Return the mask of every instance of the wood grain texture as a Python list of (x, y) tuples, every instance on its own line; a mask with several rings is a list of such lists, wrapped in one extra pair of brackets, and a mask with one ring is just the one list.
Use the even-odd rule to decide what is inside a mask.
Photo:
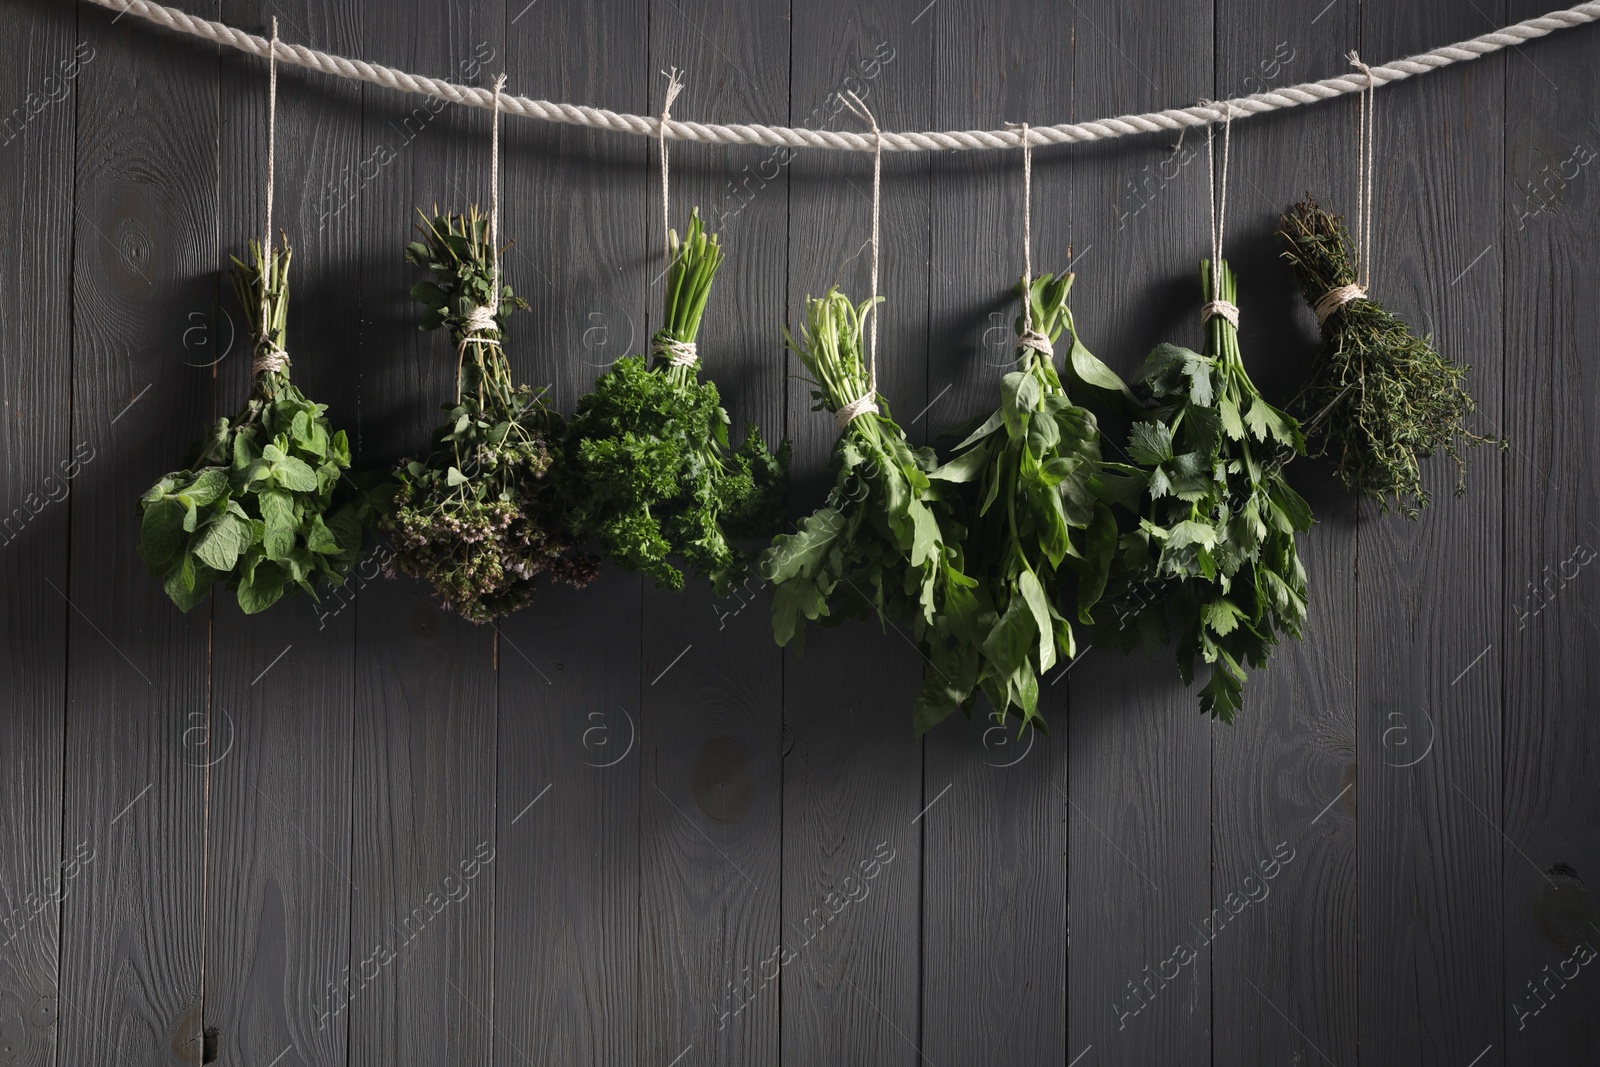
[[(344, 1060), (347, 1030), (327, 983), (342, 980), (349, 959), (351, 708), (355, 661), (355, 612), (342, 610), (358, 579), (346, 590), (322, 593), (322, 603), (293, 596), (263, 615), (245, 617), (230, 594), (215, 599), (210, 723), (195, 723), (190, 771), (210, 786), (207, 843), (205, 1024), (217, 1028), (217, 1049), (243, 1062), (293, 1064)], [(361, 147), (361, 98), (357, 86), (320, 86), (298, 72), (279, 72), (274, 243), (284, 234), (293, 252), (288, 344), (294, 380), (310, 399), (328, 405), (332, 424), (355, 437), (359, 377), (350, 373), (348, 355), (360, 349), (360, 318), (343, 310), (359, 306), (358, 243), (362, 237), (352, 213), (331, 227), (320, 224), (316, 197), (306, 196), (355, 159)], [(217, 353), (218, 405), (232, 410), (251, 389), (251, 340), (226, 275), (230, 255), (248, 260), (247, 241), (261, 239), (265, 198), (267, 67), (259, 60), (230, 55), (224, 62), (220, 115), (218, 305), (210, 314), (228, 347)], [(276, 14), (281, 32), (345, 54), (363, 49), (352, 13), (319, 2), (271, 6), (254, 2), (228, 4), (223, 18), (265, 32)]]
[[(1590, 293), (1597, 225), (1597, 85), (1592, 35), (1507, 59), (1504, 177), (1496, 186), (1503, 215), (1505, 300), (1504, 433), (1513, 444), (1504, 461), (1505, 513), (1503, 601), (1493, 602), (1502, 630), (1505, 768), (1501, 853), (1505, 931), (1503, 1057), (1495, 1062), (1523, 1065), (1578, 1061), (1600, 1041), (1600, 1026), (1592, 1009), (1600, 983), (1592, 953), (1600, 947), (1600, 920), (1593, 889), (1600, 868), (1600, 807), (1593, 786), (1600, 777), (1600, 750), (1591, 713), (1600, 680), (1595, 663), (1596, 550), (1600, 548), (1593, 467), (1594, 437), (1586, 413), (1594, 410), (1598, 378), (1586, 354), (1600, 325)], [(1527, 2), (1511, 3), (1509, 18), (1529, 17)]]
[[(495, 632), (438, 609), (424, 585), (408, 580), (375, 583), (357, 593), (353, 606), (358, 648), (355, 689), (350, 876), (353, 880), (348, 970), (349, 1000), (350, 1059), (354, 1063), (433, 1063), (494, 1057), (494, 942), (498, 697)], [(418, 333), (419, 305), (407, 295), (423, 273), (402, 258), (419, 210), (461, 211), (489, 200), (490, 115), (369, 88), (364, 91), (364, 140), (359, 160), (348, 160), (348, 185), (332, 191), (329, 229), (353, 215), (361, 236), (362, 348), (361, 462), (377, 468), (425, 451), (445, 401), (455, 397), (455, 352), (445, 332)], [(361, 32), (369, 52), (385, 63), (487, 85), (504, 61), (505, 4), (437, 3), (424, 19), (392, 19), (367, 8)]]
[[(642, 1062), (748, 1063), (779, 1059), (779, 997), (773, 988), (746, 1007), (736, 992), (782, 940), (783, 654), (772, 640), (762, 584), (753, 570), (736, 597), (719, 603), (707, 582), (691, 577), (679, 595), (644, 583), (641, 655), (640, 879), (654, 890), (643, 898), (640, 917)], [(784, 430), (783, 334), (789, 201), (781, 153), (676, 145), (671, 154), (671, 226), (682, 233), (691, 207), (698, 206), (722, 241), (727, 259), (717, 275), (700, 333), (701, 376), (717, 383), (738, 435), (749, 421), (778, 438)], [(673, 107), (677, 116), (727, 122), (737, 115), (783, 115), (789, 106), (790, 10), (782, 0), (657, 0), (649, 5), (648, 110), (659, 111), (666, 82), (656, 71), (683, 67), (687, 86)], [(648, 185), (649, 223), (636, 246), (644, 251), (648, 331), (662, 323), (664, 260), (656, 158), (653, 153)]]
[[(1297, 540), (1311, 591), (1304, 641), (1280, 644), (1267, 671), (1254, 673), (1236, 726), (1213, 730), (1212, 904), (1227, 920), (1209, 947), (1213, 987), (1213, 1062), (1231, 1064), (1356, 1063), (1356, 826), (1352, 803), (1358, 730), (1355, 701), (1354, 505), (1323, 462), (1297, 461), (1289, 475), (1321, 521)], [(1336, 210), (1355, 200), (1355, 103), (1349, 100), (1298, 116), (1274, 116), (1235, 131), (1231, 147), (1229, 261), (1241, 278), (1241, 349), (1252, 378), (1271, 402), (1288, 407), (1306, 377), (1319, 335), (1275, 234), (1279, 216), (1309, 190)], [(1349, 4), (1322, 11), (1231, 1), (1218, 5), (1217, 98), (1328, 76), (1349, 68), (1344, 53), (1358, 31), (1358, 8)], [(1390, 764), (1410, 760), (1398, 730), (1382, 734)], [(1203, 143), (1187, 170), (1192, 189), (1204, 183)], [(1414, 751), (1425, 743), (1418, 729)]]
[[(640, 583), (636, 576), (609, 569), (585, 590), (545, 589), (529, 609), (503, 622), (498, 650), (501, 703), (495, 933), (496, 1063), (640, 1064), (641, 986), (647, 969), (640, 957), (640, 808), (641, 804)], [(648, 176), (644, 146), (583, 131), (512, 123), (507, 126), (506, 228), (513, 284), (535, 304), (514, 340), (520, 380), (552, 384), (557, 404), (566, 413), (609, 362), (644, 345)], [(508, 5), (507, 70), (511, 83), (603, 101), (603, 106), (635, 111), (646, 103), (644, 3), (622, 4), (611, 17), (597, 7), (516, 2)], [(564, 61), (573, 51), (611, 58), (589, 64)]]
[[(1380, 93), (1376, 295), (1471, 370), (1480, 430), (1505, 433), (1512, 450), (1474, 452), (1467, 499), (1453, 500), (1447, 460), (1426, 466), (1435, 501), (1418, 524), (1358, 507), (1314, 461), (1292, 474), (1321, 521), (1301, 542), (1312, 580), (1309, 633), (1252, 678), (1238, 726), (1208, 724), (1170, 663), (1091, 649), (1045, 693), (1054, 735), (1018, 743), (980, 718), (914, 740), (908, 710), (925, 665), (902, 635), (864, 625), (810, 633), (803, 657), (775, 650), (760, 582), (719, 601), (700, 583), (671, 596), (613, 568), (587, 591), (552, 590), (495, 630), (442, 614), (416, 583), (358, 580), (339, 598), (242, 619), (228, 595), (182, 616), (142, 570), (133, 502), (246, 387), (246, 349), (222, 268), (259, 225), (262, 67), (83, 4), (6, 0), (0, 13), (0, 566), (0, 1064), (198, 1064), (212, 1024), (221, 1063), (938, 1064), (1582, 1063), (1595, 1043), (1594, 972), (1573, 950), (1600, 946), (1594, 606), (1600, 537), (1590, 440), (1599, 145), (1594, 28), (1571, 31)], [(888, 5), (670, 0), (359, 3), (180, 0), (186, 10), (259, 31), (275, 13), (285, 39), (481, 85), (505, 68), (516, 91), (647, 114), (660, 108), (663, 67), (686, 70), (677, 118), (857, 128), (836, 94), (858, 91), (888, 129), (1081, 120), (1331, 76), (1351, 46), (1381, 62), (1541, 12), (1539, 0), (1286, 5), (1257, 0)], [(416, 332), (415, 271), (400, 256), (416, 208), (486, 202), (488, 116), (295, 71), (281, 76), (277, 215), (298, 252), (291, 343), (297, 380), (352, 432), (361, 466), (380, 469), (423, 448), (454, 378), (446, 340)], [(729, 251), (701, 338), (703, 358), (735, 418), (796, 440), (791, 518), (821, 501), (835, 428), (812, 404), (779, 329), (833, 281), (866, 298), (869, 157), (676, 145), (672, 223), (698, 204)], [(649, 141), (508, 120), (503, 152), (506, 277), (535, 307), (512, 321), (514, 371), (567, 410), (617, 356), (643, 350), (660, 312), (659, 186)], [(1021, 268), (1017, 153), (888, 157), (885, 167), (882, 388), (916, 441), (992, 403), (1011, 360), (1009, 285)], [(1126, 375), (1158, 340), (1199, 343), (1197, 262), (1206, 250), (1204, 131), (1042, 151), (1035, 157), (1035, 269), (1078, 271), (1072, 305), (1089, 347)], [(1242, 351), (1267, 397), (1286, 402), (1300, 383), (1316, 332), (1273, 237), (1278, 214), (1308, 188), (1347, 212), (1354, 205), (1351, 100), (1253, 119), (1234, 130), (1228, 254), (1244, 280)], [(1178, 943), (1201, 948), (1175, 980), (1162, 972)]]
[[(781, 973), (783, 1054), (799, 1063), (918, 1063), (921, 1020), (918, 943), (922, 824), (915, 821), (925, 804), (921, 745), (913, 735), (910, 706), (925, 665), (907, 633), (864, 622), (833, 630), (810, 628), (802, 655), (788, 649), (784, 659), (784, 707), (791, 743), (784, 758), (783, 865), (783, 940), (794, 956)], [(860, 130), (839, 94), (855, 91), (885, 129), (918, 127), (930, 120), (933, 68), (932, 36), (912, 10), (831, 2), (794, 9), (790, 123)], [(887, 155), (882, 180), (878, 388), (915, 442), (921, 441), (917, 413), (927, 406), (929, 160)], [(799, 153), (790, 164), (789, 327), (805, 321), (804, 297), (821, 294), (834, 282), (857, 303), (870, 295), (871, 158)], [(797, 474), (791, 489), (791, 513), (810, 513), (833, 485), (821, 472), (838, 434), (831, 416), (812, 408), (803, 366), (790, 355), (788, 400)]]
[[(923, 953), (923, 1052), (932, 1063), (1066, 1062), (1066, 997), (1068, 700), (1062, 674), (1051, 674), (1039, 707), (1053, 734), (1018, 736), (1016, 719), (997, 724), (985, 698), (980, 698), (971, 723), (956, 716), (925, 738), (925, 794), (929, 802), (948, 786), (949, 792), (924, 816)], [(1019, 308), (1013, 289), (1023, 271), (1021, 154), (959, 153), (935, 160), (932, 175), (929, 379), (931, 410), (915, 427), (920, 438), (934, 440), (948, 428), (996, 408), (1001, 377), (1015, 368), (1013, 321)], [(1061, 45), (1061, 30), (1072, 11), (1024, 2), (977, 6), (940, 5), (914, 27), (935, 41), (935, 85), (956, 81), (972, 91), (938, 94), (929, 128), (995, 128), (1008, 121), (1043, 122), (1072, 110), (1074, 56)], [(1066, 269), (1073, 221), (1068, 201), (1074, 169), (1064, 153), (1038, 152), (1033, 165), (1033, 268), (1036, 274)]]
[[(1501, 580), (1503, 458), (1479, 453), (1464, 502), (1450, 497), (1453, 473), (1448, 461), (1431, 461), (1425, 475), (1436, 502), (1416, 524), (1363, 507), (1358, 530), (1358, 699), (1357, 870), (1360, 920), (1359, 1043), (1364, 1059), (1422, 1064), (1466, 1063), (1501, 1041), (1502, 1004), (1501, 665), (1494, 648), (1504, 639)], [(1504, 58), (1497, 56), (1393, 90), (1378, 108), (1385, 150), (1375, 189), (1374, 286), (1385, 304), (1420, 328), (1432, 328), (1441, 350), (1474, 368), (1467, 381), (1487, 420), (1501, 423), (1502, 289), (1496, 227), (1482, 224), (1500, 211)], [(1375, 55), (1409, 54), (1428, 40), (1458, 39), (1502, 20), (1502, 5), (1383, 4), (1363, 9), (1362, 49)], [(1431, 718), (1440, 734), (1431, 756), (1407, 768), (1386, 767), (1383, 730), (1398, 723), (1421, 725)]]
[(71, 263), (60, 251), (70, 246), (74, 224), (69, 182), (73, 170), (76, 78), (81, 68), (74, 11), (60, 6), (13, 12), (0, 60), (0, 101), (6, 102), (0, 128), (0, 185), (13, 194), (0, 200), (0, 232), (6, 235), (0, 259), (8, 282), (0, 287), (0, 490), (0, 585), (7, 593), (0, 603), (0, 714), (0, 761), (8, 770), (0, 779), (0, 1060), (18, 1065), (53, 1064), (58, 1033), (56, 987), (61, 901), (71, 894), (81, 836), (64, 844), (61, 812), (68, 606), (56, 590), (67, 589), (70, 500), (82, 462), (71, 436)]
[[(1211, 1054), (1210, 974), (1205, 955), (1170, 979), (1155, 974), (1180, 942), (1194, 941), (1210, 913), (1211, 725), (1197, 710), (1197, 692), (1181, 685), (1168, 648), (1149, 658), (1093, 649), (1081, 653), (1067, 681), (1071, 710), (1068, 733), (1070, 931), (1068, 1059), (1092, 1046), (1096, 1063), (1205, 1062)], [(1070, 160), (1075, 316), (1086, 345), (1127, 377), (1159, 341), (1200, 344), (1198, 260), (1208, 248), (1204, 152), (1136, 210), (1131, 195), (1149, 175), (1143, 168), (1168, 158), (1175, 139), (1155, 136), (1115, 147), (1095, 146)], [(1165, 9), (1157, 19), (1123, 5), (1095, 0), (1076, 3), (1072, 31), (1075, 117), (1146, 110), (1158, 101), (1195, 99), (1213, 94), (1213, 12), (1208, 4)]]
[(77, 106), (76, 171), (62, 177), (58, 193), (73, 211), (73, 439), (91, 441), (97, 459), (78, 474), (72, 511), (71, 621), (68, 628), (64, 839), (89, 841), (87, 862), (63, 908), (58, 1017), (58, 1062), (179, 1063), (199, 1058), (203, 790), (200, 779), (185, 764), (191, 727), (202, 720), (208, 704), (208, 605), (183, 616), (145, 573), (135, 550), (139, 527), (134, 502), (163, 472), (178, 467), (216, 407), (211, 376), (181, 344), (192, 311), (212, 308), (216, 291), (217, 63), (188, 44), (126, 33), (104, 10), (80, 10), (78, 36), (94, 51), (75, 81)]

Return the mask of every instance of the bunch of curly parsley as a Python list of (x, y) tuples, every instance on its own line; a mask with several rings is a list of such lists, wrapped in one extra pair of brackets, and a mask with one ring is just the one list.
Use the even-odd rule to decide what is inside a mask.
[(694, 345), (714, 277), (725, 257), (715, 236), (707, 233), (696, 211), (683, 238), (670, 234), (671, 265), (665, 277), (665, 323), (653, 338), (654, 361), (635, 355), (618, 360), (580, 401), (566, 431), (564, 485), (570, 504), (569, 520), (575, 533), (597, 537), (610, 561), (650, 576), (663, 588), (682, 589), (685, 575), (672, 561), (679, 559), (710, 582), (720, 597), (747, 574), (748, 560), (733, 542), (736, 538), (768, 536), (779, 527), (789, 456), (787, 440), (774, 453), (753, 424), (737, 450), (729, 448), (730, 419), (712, 382), (699, 380)]

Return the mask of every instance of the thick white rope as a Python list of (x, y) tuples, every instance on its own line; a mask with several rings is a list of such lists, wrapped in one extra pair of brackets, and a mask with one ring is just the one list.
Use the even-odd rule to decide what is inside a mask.
[[(1230, 116), (1238, 118), (1317, 102), (1387, 84), (1492, 53), (1564, 29), (1600, 20), (1600, 0), (1594, 0), (1371, 69), (1369, 73), (1341, 76), (1194, 107), (1101, 119), (1083, 123), (1030, 127), (1028, 142), (1040, 146), (1084, 142), (1205, 125)], [(704, 143), (761, 145), (858, 151), (931, 151), (1017, 148), (1017, 134), (1007, 130), (882, 133), (881, 138), (849, 132), (749, 124), (717, 125), (673, 120), (663, 128), (666, 139)], [(489, 89), (465, 86), (280, 42), (275, 53), (280, 62), (340, 77), (480, 108), (494, 107), (494, 95)], [(661, 136), (662, 128), (657, 117), (628, 114), (586, 106), (501, 95), (498, 108), (518, 116), (643, 136)], [(167, 28), (254, 55), (267, 56), (272, 52), (267, 39), (145, 0), (89, 0), (100, 7), (131, 14)]]

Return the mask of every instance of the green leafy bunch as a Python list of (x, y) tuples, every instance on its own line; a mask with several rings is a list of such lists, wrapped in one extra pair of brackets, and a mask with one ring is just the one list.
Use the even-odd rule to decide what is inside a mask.
[[(447, 328), (457, 348), (457, 399), (442, 406), (446, 418), (433, 437), (433, 450), (424, 458), (404, 461), (392, 472), (396, 487), (392, 508), (382, 524), (394, 543), (388, 568), (429, 582), (445, 607), (474, 622), (487, 622), (525, 606), (542, 578), (581, 587), (594, 578), (598, 563), (569, 532), (564, 503), (552, 473), (564, 431), (560, 416), (545, 405), (541, 392), (514, 383), (503, 345), (506, 322), (512, 311), (529, 306), (499, 281), (486, 221), (475, 207), (464, 214), (425, 216), (418, 227), (423, 239), (407, 245), (407, 260), (430, 271), (432, 278), (413, 287), (412, 294), (425, 308), (420, 329)], [(482, 309), (495, 309), (490, 326)]]
[(337, 588), (360, 554), (366, 511), (345, 484), (351, 454), (344, 430), (332, 431), (323, 405), (311, 402), (291, 383), (285, 347), (290, 248), (264, 250), (252, 240), (250, 266), (232, 257), (232, 282), (251, 334), (258, 337), (257, 356), (266, 355), (244, 407), (231, 419), (219, 420), (213, 433), (197, 445), (186, 468), (166, 474), (140, 498), (141, 527), (139, 552), (151, 574), (163, 579), (166, 594), (185, 612), (203, 600), (215, 581), (225, 582), (245, 614), (262, 611), (295, 587), (315, 596), (318, 581)]
[[(802, 646), (805, 621), (833, 624), (847, 618), (878, 618), (881, 622), (910, 626), (913, 639), (934, 655), (934, 683), (919, 694), (915, 721), (932, 724), (949, 711), (922, 710), (930, 702), (948, 703), (944, 688), (969, 693), (975, 683), (975, 668), (957, 677), (960, 666), (947, 651), (957, 643), (934, 636), (954, 626), (969, 637), (976, 627), (975, 582), (962, 572), (960, 545), (965, 532), (957, 520), (954, 486), (931, 479), (938, 464), (931, 448), (912, 448), (879, 394), (871, 393), (880, 410), (860, 412), (841, 430), (830, 463), (836, 482), (823, 506), (801, 520), (795, 532), (777, 536), (760, 560), (760, 575), (773, 584), (773, 625), (777, 644)], [(815, 382), (816, 409), (835, 412), (869, 394), (861, 332), (872, 301), (856, 305), (834, 287), (819, 299), (807, 299), (807, 319), (798, 338), (786, 333), (790, 345)]]
[[(1456, 496), (1465, 494), (1466, 461), (1460, 447), (1507, 442), (1471, 432), (1464, 425), (1477, 406), (1461, 383), (1469, 367), (1449, 362), (1426, 337), (1416, 337), (1399, 317), (1369, 298), (1357, 298), (1331, 311), (1321, 324), (1322, 341), (1310, 378), (1295, 407), (1306, 415), (1312, 455), (1331, 455), (1344, 487), (1375, 501), (1386, 514), (1392, 504), (1406, 517), (1415, 519), (1430, 497), (1422, 487), (1419, 460), (1443, 451), (1457, 466)], [(1309, 195), (1282, 218), (1280, 232), (1287, 246), (1283, 255), (1293, 266), (1307, 302), (1314, 307), (1331, 291), (1356, 283), (1358, 275), (1354, 246), (1343, 219), (1324, 210)]]
[[(1305, 450), (1297, 421), (1271, 406), (1254, 387), (1242, 363), (1235, 327), (1220, 315), (1209, 319), (1204, 354), (1166, 343), (1150, 353), (1133, 384), (1152, 406), (1131, 426), (1129, 454), (1148, 476), (1146, 512), (1136, 529), (1122, 535), (1108, 603), (1118, 616), (1097, 628), (1096, 644), (1160, 646), (1175, 630), (1177, 662), (1185, 683), (1193, 682), (1196, 660), (1212, 665), (1211, 678), (1200, 695), (1200, 709), (1231, 723), (1241, 706), (1246, 664), (1261, 669), (1281, 633), (1299, 638), (1306, 611), (1306, 581), (1294, 535), (1311, 527), (1311, 509), (1281, 476), (1284, 464)], [(1235, 304), (1237, 284), (1232, 270), (1222, 264), (1220, 299)], [(1211, 264), (1202, 263), (1202, 288), (1211, 294)]]
[(736, 537), (769, 536), (779, 527), (790, 453), (787, 440), (774, 453), (753, 424), (737, 450), (730, 449), (730, 420), (714, 383), (697, 378), (698, 360), (672, 360), (673, 348), (694, 344), (715, 274), (725, 257), (715, 236), (707, 233), (696, 211), (682, 240), (670, 233), (664, 324), (654, 337), (655, 359), (648, 367), (644, 356), (625, 356), (598, 378), (592, 392), (581, 398), (566, 433), (566, 490), (571, 502), (570, 519), (576, 532), (597, 536), (608, 558), (626, 568), (650, 575), (662, 588), (682, 589), (685, 575), (669, 560), (676, 556), (711, 582), (720, 597), (748, 572), (749, 562), (733, 542)]
[[(941, 684), (919, 707), (919, 733), (958, 706), (969, 714), (977, 690), (983, 691), (1000, 717), (1014, 709), (1026, 724), (1044, 725), (1037, 711), (1039, 676), (1076, 652), (1072, 627), (1058, 606), (1067, 602), (1068, 574), (1077, 573), (1076, 615), (1085, 624), (1106, 583), (1118, 539), (1118, 524), (1109, 504), (1120, 497), (1131, 509), (1140, 494), (1140, 474), (1135, 467), (1102, 462), (1098, 421), (1091, 412), (1072, 401), (1040, 336), (1053, 344), (1066, 332), (1070, 334), (1069, 381), (1081, 382), (1079, 367), (1098, 385), (1127, 388), (1079, 341), (1066, 300), (1074, 275), (1039, 275), (1028, 288), (1032, 319), (1017, 316), (1018, 364), (1000, 380), (1000, 406), (956, 447), (954, 456), (930, 475), (935, 480), (975, 486), (978, 503), (964, 550), (976, 589), (956, 592), (957, 599), (974, 598), (969, 617), (933, 636), (953, 643), (945, 652), (956, 669), (946, 672), (951, 680), (976, 681), (975, 689)], [(1038, 337), (1026, 333), (1029, 320)]]

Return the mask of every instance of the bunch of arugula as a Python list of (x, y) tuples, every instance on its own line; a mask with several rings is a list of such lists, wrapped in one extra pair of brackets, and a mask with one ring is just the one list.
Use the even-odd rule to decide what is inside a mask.
[[(1294, 535), (1311, 527), (1311, 509), (1282, 477), (1282, 466), (1305, 449), (1297, 421), (1266, 403), (1244, 369), (1234, 326), (1220, 315), (1209, 318), (1204, 354), (1166, 343), (1151, 352), (1133, 384), (1152, 406), (1131, 426), (1129, 454), (1148, 474), (1147, 510), (1137, 529), (1122, 535), (1108, 603), (1118, 617), (1097, 627), (1096, 644), (1160, 646), (1175, 629), (1177, 662), (1185, 683), (1192, 683), (1197, 660), (1212, 665), (1212, 674), (1200, 697), (1200, 709), (1230, 723), (1241, 706), (1246, 664), (1260, 669), (1281, 632), (1299, 638), (1306, 611), (1306, 581)], [(1221, 268), (1220, 299), (1236, 303), (1236, 278), (1224, 261)], [(1212, 293), (1210, 262), (1202, 263), (1203, 291)]]
[(917, 699), (916, 721), (936, 721), (944, 716), (923, 706), (948, 703), (947, 690), (969, 694), (976, 682), (976, 663), (964, 664), (947, 650), (960, 644), (934, 638), (938, 632), (972, 634), (976, 626), (975, 582), (962, 572), (960, 544), (965, 532), (957, 520), (953, 487), (930, 478), (938, 463), (931, 448), (912, 448), (880, 395), (870, 391), (863, 358), (862, 331), (873, 301), (855, 305), (834, 287), (819, 299), (807, 299), (807, 319), (798, 338), (786, 332), (787, 341), (814, 380), (815, 409), (836, 412), (870, 395), (879, 409), (861, 411), (841, 429), (830, 463), (836, 483), (823, 507), (802, 519), (795, 532), (777, 536), (760, 560), (759, 573), (773, 585), (772, 613), (776, 643), (802, 648), (805, 621), (834, 624), (846, 618), (878, 618), (883, 624), (909, 625), (912, 638), (929, 653), (935, 669)]
[[(1118, 524), (1109, 504), (1118, 500), (1132, 510), (1141, 490), (1140, 472), (1132, 466), (1102, 462), (1097, 417), (1072, 401), (1053, 362), (1051, 347), (1067, 331), (1072, 339), (1066, 366), (1069, 381), (1122, 391), (1127, 387), (1080, 343), (1066, 299), (1075, 276), (1042, 274), (1030, 285), (1031, 318), (1017, 317), (1018, 368), (1001, 378), (999, 408), (955, 447), (955, 455), (930, 475), (937, 481), (976, 484), (978, 503), (964, 551), (975, 591), (956, 590), (956, 599), (975, 598), (968, 617), (953, 618), (931, 636), (940, 658), (954, 666), (943, 675), (976, 685), (964, 691), (951, 684), (930, 689), (918, 708), (917, 730), (921, 734), (957, 707), (969, 714), (977, 691), (985, 692), (1000, 719), (1015, 708), (1023, 724), (1045, 725), (1037, 711), (1039, 676), (1076, 651), (1072, 626), (1058, 606), (1067, 602), (1068, 573), (1077, 574), (1076, 616), (1086, 625), (1106, 583), (1118, 540)], [(1030, 321), (1038, 336), (1026, 332)]]
[[(407, 246), (407, 259), (430, 270), (433, 279), (413, 286), (412, 295), (426, 307), (420, 329), (448, 328), (458, 352), (457, 399), (442, 406), (446, 419), (434, 435), (434, 450), (423, 459), (404, 461), (392, 472), (396, 487), (392, 508), (383, 523), (395, 550), (385, 567), (429, 582), (445, 607), (476, 623), (489, 621), (525, 606), (542, 577), (582, 588), (595, 576), (598, 563), (569, 532), (563, 500), (552, 473), (563, 432), (560, 416), (545, 405), (542, 392), (514, 384), (503, 344), (506, 322), (512, 311), (529, 306), (505, 285), (496, 293), (497, 274), (486, 221), (475, 207), (467, 213), (425, 217), (418, 229), (424, 238)], [(492, 328), (481, 322), (489, 308), (495, 308)]]
[(345, 431), (330, 429), (325, 405), (309, 402), (291, 382), (285, 348), (290, 248), (264, 250), (252, 240), (250, 267), (232, 257), (232, 283), (259, 354), (267, 354), (244, 406), (232, 419), (219, 420), (213, 433), (197, 445), (185, 469), (166, 474), (138, 500), (142, 517), (139, 552), (151, 574), (164, 580), (165, 592), (185, 612), (201, 601), (216, 581), (225, 582), (246, 614), (262, 611), (295, 587), (315, 596), (316, 581), (337, 588), (359, 555), (367, 512), (345, 485), (351, 455)]
[(610, 560), (650, 576), (663, 588), (682, 589), (685, 575), (668, 560), (676, 555), (710, 581), (721, 597), (748, 572), (748, 560), (732, 541), (740, 537), (768, 537), (779, 527), (789, 456), (787, 440), (773, 453), (753, 423), (737, 451), (729, 448), (730, 419), (712, 382), (697, 379), (698, 360), (687, 354), (696, 338), (715, 274), (725, 257), (715, 236), (707, 234), (696, 211), (682, 240), (670, 233), (664, 324), (654, 337), (655, 362), (648, 367), (643, 356), (624, 357), (598, 378), (593, 391), (581, 399), (567, 429), (565, 483), (575, 532), (597, 536)]
[[(1464, 495), (1466, 463), (1459, 446), (1507, 442), (1471, 432), (1464, 424), (1477, 405), (1460, 383), (1469, 367), (1450, 362), (1437, 351), (1429, 339), (1416, 337), (1398, 317), (1370, 298), (1359, 297), (1328, 312), (1321, 323), (1322, 342), (1309, 381), (1295, 406), (1298, 411), (1319, 413), (1307, 422), (1312, 455), (1333, 455), (1338, 478), (1347, 488), (1371, 499), (1386, 513), (1392, 502), (1405, 517), (1415, 519), (1430, 498), (1422, 486), (1418, 459), (1443, 451), (1457, 465), (1456, 495)], [(1330, 293), (1357, 282), (1354, 244), (1342, 218), (1332, 215), (1308, 196), (1281, 219), (1280, 233), (1288, 245), (1283, 257), (1292, 264), (1307, 302), (1315, 309)]]

